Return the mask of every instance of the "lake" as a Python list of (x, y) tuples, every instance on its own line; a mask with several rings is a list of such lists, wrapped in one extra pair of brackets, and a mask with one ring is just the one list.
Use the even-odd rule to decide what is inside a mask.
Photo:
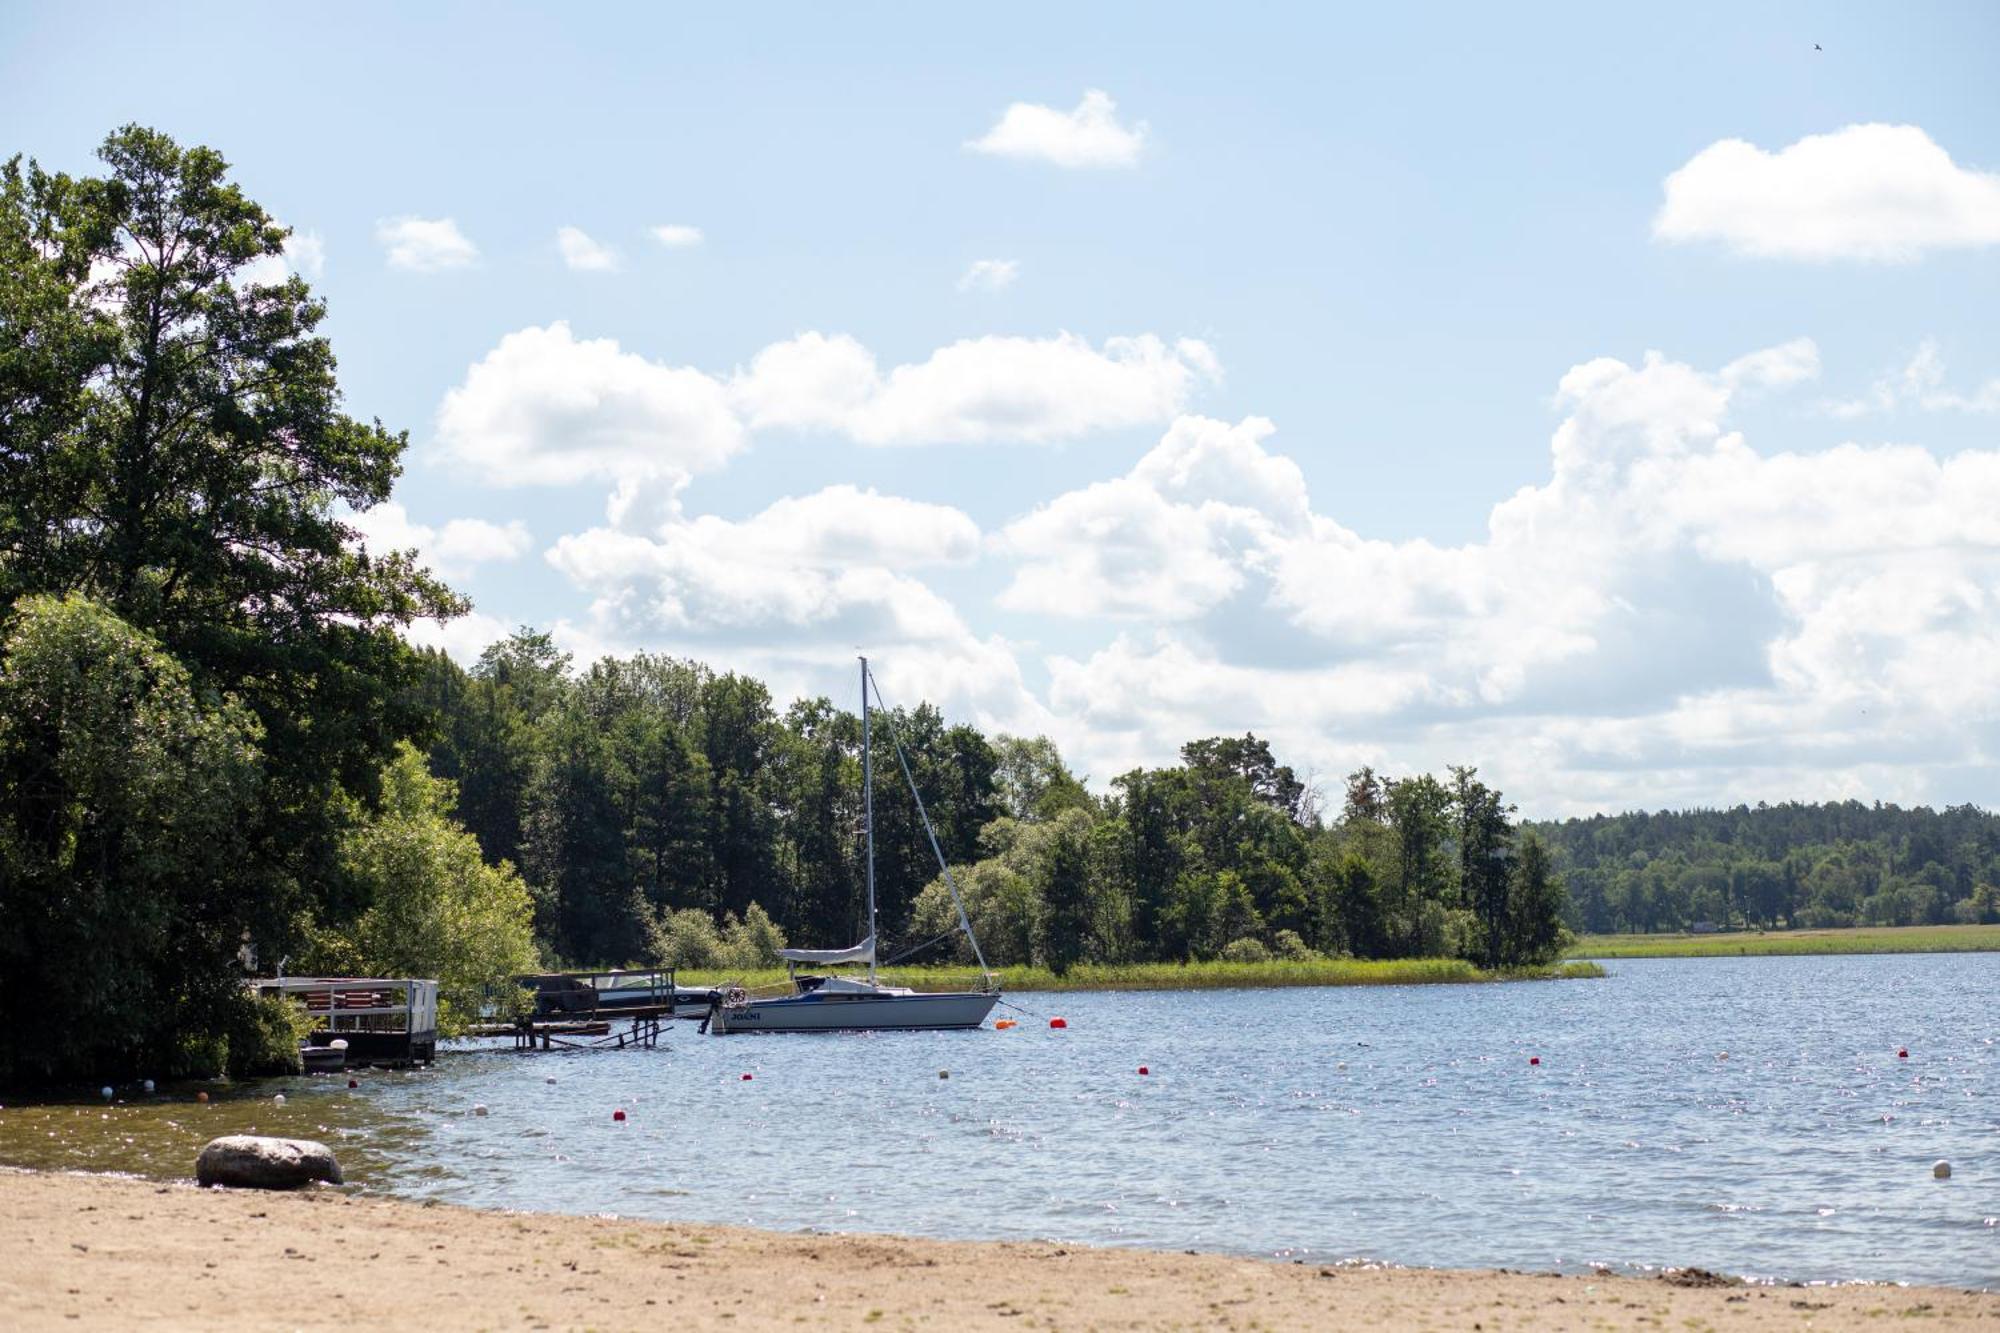
[[(280, 1081), (197, 1107), (185, 1095), (107, 1106), (23, 1106), (0, 1111), (0, 1161), (185, 1175), (207, 1136), (245, 1130), (324, 1137), (365, 1189), (472, 1205), (819, 1229), (1137, 1245), (1305, 1259), (1573, 1270), (1688, 1265), (1783, 1280), (1889, 1280), (2000, 1287), (2000, 954), (1617, 961), (1606, 980), (1466, 986), (1020, 995), (1013, 1032), (707, 1037), (679, 1024), (660, 1050), (517, 1055), (508, 1049), (453, 1053), (426, 1071)], [(1937, 1158), (1953, 1163), (1951, 1180), (1932, 1179)]]

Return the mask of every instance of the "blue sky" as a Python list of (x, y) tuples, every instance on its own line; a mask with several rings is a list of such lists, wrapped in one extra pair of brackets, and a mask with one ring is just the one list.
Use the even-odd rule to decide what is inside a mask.
[[(108, 129), (132, 119), (223, 150), (250, 193), (318, 246), (297, 260), (325, 297), (350, 409), (411, 431), (409, 469), (379, 541), (416, 540), (477, 603), (477, 615), (439, 638), (464, 655), (504, 624), (554, 625), (579, 653), (657, 649), (763, 674), (781, 694), (842, 690), (855, 645), (877, 653), (886, 685), (992, 727), (1049, 732), (1094, 776), (1169, 758), (1189, 736), (1254, 728), (1329, 782), (1349, 767), (1477, 763), (1535, 813), (1793, 796), (1996, 801), (1988, 745), (2000, 737), (1993, 537), (1976, 519), (1999, 415), (1999, 244), (1987, 197), (2000, 164), (1999, 13), (1990, 6), (1428, 8), (938, 7), (781, 6), (713, 12), (482, 6), (184, 7), (15, 5), (0, 14), (0, 117), (9, 150), (79, 170)], [(1110, 99), (1111, 159), (1071, 166), (1046, 134), (976, 151), (1017, 103), (1066, 118), (1095, 90)], [(388, 226), (448, 219), (476, 256), (463, 265), (396, 266)], [(556, 239), (569, 226), (616, 255), (611, 269), (571, 268)], [(758, 353), (814, 332), (813, 356), (756, 378)], [(1011, 263), (1011, 281), (960, 290), (976, 262)], [(1819, 142), (1800, 157), (1701, 156), (1733, 139), (1769, 154)], [(1669, 225), (1665, 180), (1687, 167), (1687, 192)], [(699, 227), (700, 243), (666, 247), (649, 230)]]

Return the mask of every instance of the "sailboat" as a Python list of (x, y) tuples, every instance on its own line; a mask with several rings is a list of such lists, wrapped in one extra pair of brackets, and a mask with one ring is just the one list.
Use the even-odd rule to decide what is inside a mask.
[[(716, 994), (706, 1024), (714, 1033), (967, 1029), (980, 1027), (1000, 998), (996, 979), (988, 968), (900, 744), (895, 742), (896, 756), (957, 911), (959, 924), (971, 945), (983, 979), (981, 989), (957, 992), (925, 992), (884, 984), (877, 975), (877, 915), (874, 868), (871, 691), (879, 701), (865, 656), (860, 659), (862, 698), (864, 825), (868, 936), (852, 948), (826, 950), (780, 949), (791, 979), (785, 993), (763, 997), (736, 986)], [(823, 968), (866, 966), (866, 974), (825, 972)]]

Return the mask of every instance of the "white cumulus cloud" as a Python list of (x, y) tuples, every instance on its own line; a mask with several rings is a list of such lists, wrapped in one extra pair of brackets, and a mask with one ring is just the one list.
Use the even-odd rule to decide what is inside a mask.
[(647, 534), (599, 527), (558, 540), (546, 557), (587, 598), (587, 614), (558, 627), (562, 642), (595, 652), (656, 648), (704, 654), (758, 674), (780, 698), (831, 694), (848, 701), (853, 689), (846, 666), (857, 646), (879, 656), (883, 686), (912, 702), (924, 698), (991, 728), (1046, 731), (1050, 721), (1026, 690), (1014, 652), (1000, 640), (975, 634), (952, 605), (909, 571), (925, 566), (962, 563), (977, 555), (981, 536), (970, 518), (955, 508), (842, 486), (782, 499), (744, 520), (675, 514)]
[(445, 579), (465, 576), (482, 564), (510, 561), (526, 553), (533, 541), (525, 524), (518, 519), (501, 524), (481, 519), (454, 518), (437, 527), (413, 521), (403, 504), (390, 500), (349, 516), (348, 522), (361, 534), (364, 547), (376, 553), (415, 550), (425, 565)]
[(415, 272), (433, 272), (470, 266), (478, 259), (478, 249), (460, 230), (454, 220), (449, 218), (433, 219), (406, 216), (379, 221), (376, 228), (376, 238), (385, 249), (389, 267)]
[(1142, 121), (1128, 127), (1118, 122), (1115, 103), (1109, 94), (1095, 89), (1086, 91), (1078, 105), (1070, 112), (1029, 102), (1013, 102), (986, 134), (965, 144), (968, 150), (990, 155), (1047, 162), (1063, 168), (1126, 168), (1138, 165), (1149, 127)]
[(615, 272), (620, 266), (619, 256), (614, 250), (594, 240), (580, 228), (570, 225), (566, 225), (558, 229), (556, 240), (557, 248), (567, 267), (573, 271), (596, 272)]
[(1012, 284), (1018, 278), (1019, 266), (1017, 260), (981, 259), (973, 262), (956, 283), (959, 292), (979, 291), (984, 292), (996, 292)]
[(486, 481), (500, 485), (561, 484), (582, 480), (663, 480), (670, 486), (717, 466), (745, 445), (746, 437), (720, 382), (697, 370), (663, 365), (622, 350), (614, 339), (576, 339), (565, 322), (509, 333), (446, 394), (438, 413), (436, 437), (445, 455)]
[(475, 610), (447, 621), (426, 619), (415, 621), (403, 631), (404, 637), (417, 647), (440, 649), (462, 665), (471, 666), (486, 647), (506, 637), (515, 626), (500, 618)]
[(670, 248), (685, 248), (700, 245), (704, 239), (704, 235), (700, 227), (684, 224), (664, 224), (651, 227), (651, 234), (660, 245)]
[(872, 353), (851, 337), (813, 332), (763, 349), (732, 382), (732, 395), (753, 427), (835, 431), (866, 444), (1046, 442), (1169, 419), (1183, 408), (1198, 385), (1218, 378), (1220, 366), (1208, 345), (1188, 338), (1169, 344), (1156, 336), (1112, 337), (1099, 348), (1068, 332), (1049, 338), (991, 336), (952, 343), (922, 362), (898, 366), (883, 375)]
[(1863, 124), (1804, 138), (1774, 153), (1734, 138), (1713, 143), (1665, 179), (1665, 199), (1654, 223), (1655, 237), (1671, 242), (1718, 241), (1745, 255), (1815, 261), (1843, 259), (1904, 263), (1935, 249), (1983, 247), (2000, 243), (2000, 175), (1959, 165), (1918, 126)]
[(1818, 351), (1803, 341), (1749, 355), (1712, 374), (1654, 354), (1635, 364), (1601, 357), (1563, 376), (1549, 476), (1494, 506), (1484, 538), (1457, 546), (1369, 538), (1317, 508), (1298, 469), (1270, 448), (1268, 423), (1183, 419), (1126, 475), (1060, 495), (1001, 531), (994, 548), (1016, 568), (1001, 601), (1012, 610), (1110, 623), (1099, 647), (1050, 654), (1048, 707), (1075, 730), (1078, 761), (1097, 772), (1168, 760), (1180, 738), (1255, 728), (1302, 768), (1335, 775), (1362, 761), (1409, 769), (1475, 762), (1540, 813), (1694, 802), (1871, 795), (1904, 800), (1956, 798), (2000, 742), (2000, 453), (1849, 444), (1806, 452), (1760, 452), (1728, 424), (1734, 397), (1810, 379)]
[(1947, 370), (1936, 340), (1925, 339), (1901, 367), (1878, 378), (1864, 396), (1822, 404), (1827, 414), (1840, 418), (1854, 418), (1874, 412), (1893, 412), (1907, 407), (1923, 411), (1980, 414), (2000, 413), (2000, 376), (1989, 378), (1969, 393), (1946, 387)]

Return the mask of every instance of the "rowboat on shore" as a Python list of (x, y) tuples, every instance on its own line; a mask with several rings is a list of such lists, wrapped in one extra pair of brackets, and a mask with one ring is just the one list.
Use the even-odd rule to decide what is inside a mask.
[[(959, 926), (969, 940), (981, 972), (975, 989), (951, 992), (922, 992), (883, 983), (877, 973), (877, 912), (874, 869), (871, 691), (879, 702), (866, 657), (860, 659), (862, 696), (864, 829), (868, 925), (868, 938), (851, 948), (830, 950), (782, 949), (777, 953), (788, 964), (789, 984), (767, 995), (737, 986), (718, 991), (703, 1026), (716, 1033), (967, 1029), (979, 1027), (1000, 999), (997, 979), (988, 969), (902, 748), (892, 737), (896, 757), (957, 912)], [(838, 966), (866, 967), (866, 976), (817, 970)]]

